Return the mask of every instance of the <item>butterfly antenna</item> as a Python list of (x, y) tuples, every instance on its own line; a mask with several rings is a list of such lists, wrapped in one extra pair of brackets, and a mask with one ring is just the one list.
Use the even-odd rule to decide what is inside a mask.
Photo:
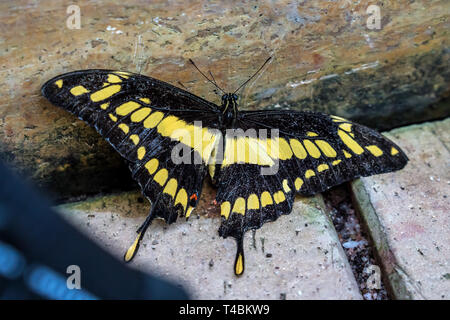
[(272, 58), (273, 57), (269, 57), (257, 71), (247, 80), (236, 89), (233, 94), (234, 94), (240, 90), (243, 87), (257, 75), (264, 67)]
[(208, 71), (210, 75), (213, 82), (217, 85), (217, 83), (211, 71)]
[(189, 90), (186, 86), (185, 87), (183, 83), (180, 82), (182, 81), (178, 81), (178, 84), (184, 88), (184, 89), (188, 91)]
[[(211, 71), (209, 71), (209, 73), (214, 83), (217, 85), (217, 83)], [(214, 92), (219, 95), (221, 94), (215, 89)]]
[(215, 81), (215, 80), (213, 81), (206, 76), (196, 65), (192, 59), (189, 59), (189, 61), (197, 70), (201, 75), (205, 77), (205, 79), (206, 79), (211, 83), (217, 88), (225, 94), (225, 91), (218, 86)]

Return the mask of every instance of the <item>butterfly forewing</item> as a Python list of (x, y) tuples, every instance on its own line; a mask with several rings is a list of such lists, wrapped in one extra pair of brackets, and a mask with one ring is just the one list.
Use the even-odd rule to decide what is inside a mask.
[[(49, 80), (42, 88), (43, 95), (53, 103), (71, 112), (92, 126), (129, 162), (133, 177), (140, 185), (144, 194), (155, 204), (156, 216), (163, 217), (168, 223), (176, 221), (177, 215), (189, 215), (195, 205), (190, 199), (191, 195), (200, 196), (202, 183), (206, 173), (207, 154), (200, 156), (202, 148), (194, 144), (193, 137), (180, 137), (177, 130), (205, 135), (206, 146), (215, 139), (208, 132), (208, 128), (199, 128), (194, 125), (194, 121), (198, 120), (212, 128), (218, 128), (217, 106), (178, 88), (152, 78), (126, 72), (107, 70), (86, 70), (68, 73)], [(191, 159), (190, 163), (174, 163), (171, 158), (173, 148), (181, 142), (185, 144), (188, 155)]]
[[(218, 186), (217, 201), (222, 204), (222, 225), (220, 229), (222, 234), (235, 236), (249, 229), (258, 229), (264, 222), (275, 220), (279, 215), (291, 213), (294, 194), (309, 195), (321, 192), (341, 183), (363, 176), (367, 176), (401, 169), (407, 163), (407, 157), (399, 147), (376, 131), (341, 118), (313, 112), (275, 111), (240, 112), (236, 126), (243, 131), (254, 130), (259, 134), (261, 129), (267, 130), (267, 138), (249, 138), (245, 135), (240, 137), (225, 139), (224, 162), (217, 174)], [(271, 159), (276, 169), (268, 174), (262, 174), (261, 168), (270, 166)], [(248, 159), (247, 155), (257, 150), (261, 153), (256, 158)], [(243, 141), (244, 152), (235, 150), (239, 140)]]

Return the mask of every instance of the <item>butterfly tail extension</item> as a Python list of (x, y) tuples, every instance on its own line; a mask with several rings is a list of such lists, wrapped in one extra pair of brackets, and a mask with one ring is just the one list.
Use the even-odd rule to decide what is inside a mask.
[(140, 246), (140, 243), (148, 228), (151, 224), (153, 220), (157, 215), (156, 214), (156, 205), (152, 205), (152, 207), (150, 211), (143, 224), (138, 228), (137, 232), (137, 236), (135, 240), (131, 246), (129, 247), (124, 256), (124, 262), (128, 262), (132, 261), (136, 254)]
[(236, 238), (237, 246), (237, 251), (234, 266), (234, 271), (236, 276), (240, 276), (244, 273), (245, 267), (245, 263), (243, 245), (243, 233), (240, 237)]

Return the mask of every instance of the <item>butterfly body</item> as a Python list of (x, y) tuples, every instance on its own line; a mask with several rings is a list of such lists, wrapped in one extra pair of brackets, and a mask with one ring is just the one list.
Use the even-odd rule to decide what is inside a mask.
[(238, 98), (236, 94), (230, 93), (228, 93), (222, 96), (222, 103), (221, 107), (222, 117), (223, 128), (233, 128), (238, 116), (238, 107), (237, 100)]
[(201, 195), (202, 184), (208, 173), (218, 189), (216, 199), (221, 208), (221, 223), (219, 234), (224, 237), (233, 236), (237, 241), (237, 251), (235, 263), (235, 272), (238, 276), (244, 272), (243, 236), (247, 230), (260, 228), (265, 222), (277, 220), (278, 216), (291, 213), (295, 195), (312, 195), (352, 179), (401, 169), (407, 163), (407, 157), (398, 146), (375, 131), (342, 118), (320, 113), (282, 110), (238, 111), (238, 96), (234, 93), (224, 93), (220, 106), (169, 84), (152, 78), (127, 72), (94, 69), (77, 71), (58, 76), (48, 81), (42, 88), (42, 94), (54, 104), (74, 114), (92, 126), (128, 161), (132, 176), (139, 184), (143, 193), (152, 203), (152, 208), (147, 218), (139, 229), (137, 238), (125, 255), (125, 260), (130, 261), (136, 253), (143, 235), (154, 218), (161, 217), (168, 223), (174, 223), (179, 216), (189, 217), (196, 206)]

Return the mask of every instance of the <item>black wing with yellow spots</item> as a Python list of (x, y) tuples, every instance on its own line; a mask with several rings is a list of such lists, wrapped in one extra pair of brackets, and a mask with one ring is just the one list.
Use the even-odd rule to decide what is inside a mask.
[[(141, 239), (154, 217), (162, 217), (169, 223), (174, 222), (179, 215), (189, 217), (198, 200), (206, 173), (206, 164), (217, 137), (209, 133), (208, 129), (194, 124), (197, 119), (208, 123), (209, 128), (217, 128), (219, 124), (217, 106), (178, 88), (152, 78), (130, 73), (107, 70), (86, 70), (68, 73), (49, 80), (42, 88), (42, 94), (54, 104), (71, 112), (95, 128), (129, 163), (133, 178), (140, 184), (143, 193), (152, 203), (152, 210), (144, 223), (139, 229), (137, 238), (125, 255), (125, 260), (130, 261), (137, 251)], [(186, 147), (184, 156), (192, 160), (176, 164), (171, 160), (172, 152), (181, 141)], [(193, 140), (195, 136), (201, 136), (202, 143)], [(189, 135), (179, 134), (179, 129), (185, 130)]]
[[(242, 242), (243, 235), (247, 230), (260, 228), (266, 221), (274, 221), (281, 215), (291, 213), (295, 194), (312, 195), (342, 183), (359, 177), (394, 171), (404, 167), (408, 159), (398, 146), (374, 130), (351, 122), (345, 119), (320, 113), (287, 111), (251, 111), (240, 113), (235, 126), (248, 134), (225, 135), (225, 143), (224, 160), (220, 168), (215, 170), (218, 189), (216, 200), (221, 204), (222, 223), (219, 230), (220, 235), (224, 237), (231, 236), (237, 239), (238, 249), (235, 264), (236, 274), (242, 273), (244, 269)], [(261, 172), (262, 167), (275, 168), (266, 175)], [(263, 139), (259, 133), (261, 129), (266, 131)], [(252, 134), (251, 130), (256, 130), (257, 135)]]

